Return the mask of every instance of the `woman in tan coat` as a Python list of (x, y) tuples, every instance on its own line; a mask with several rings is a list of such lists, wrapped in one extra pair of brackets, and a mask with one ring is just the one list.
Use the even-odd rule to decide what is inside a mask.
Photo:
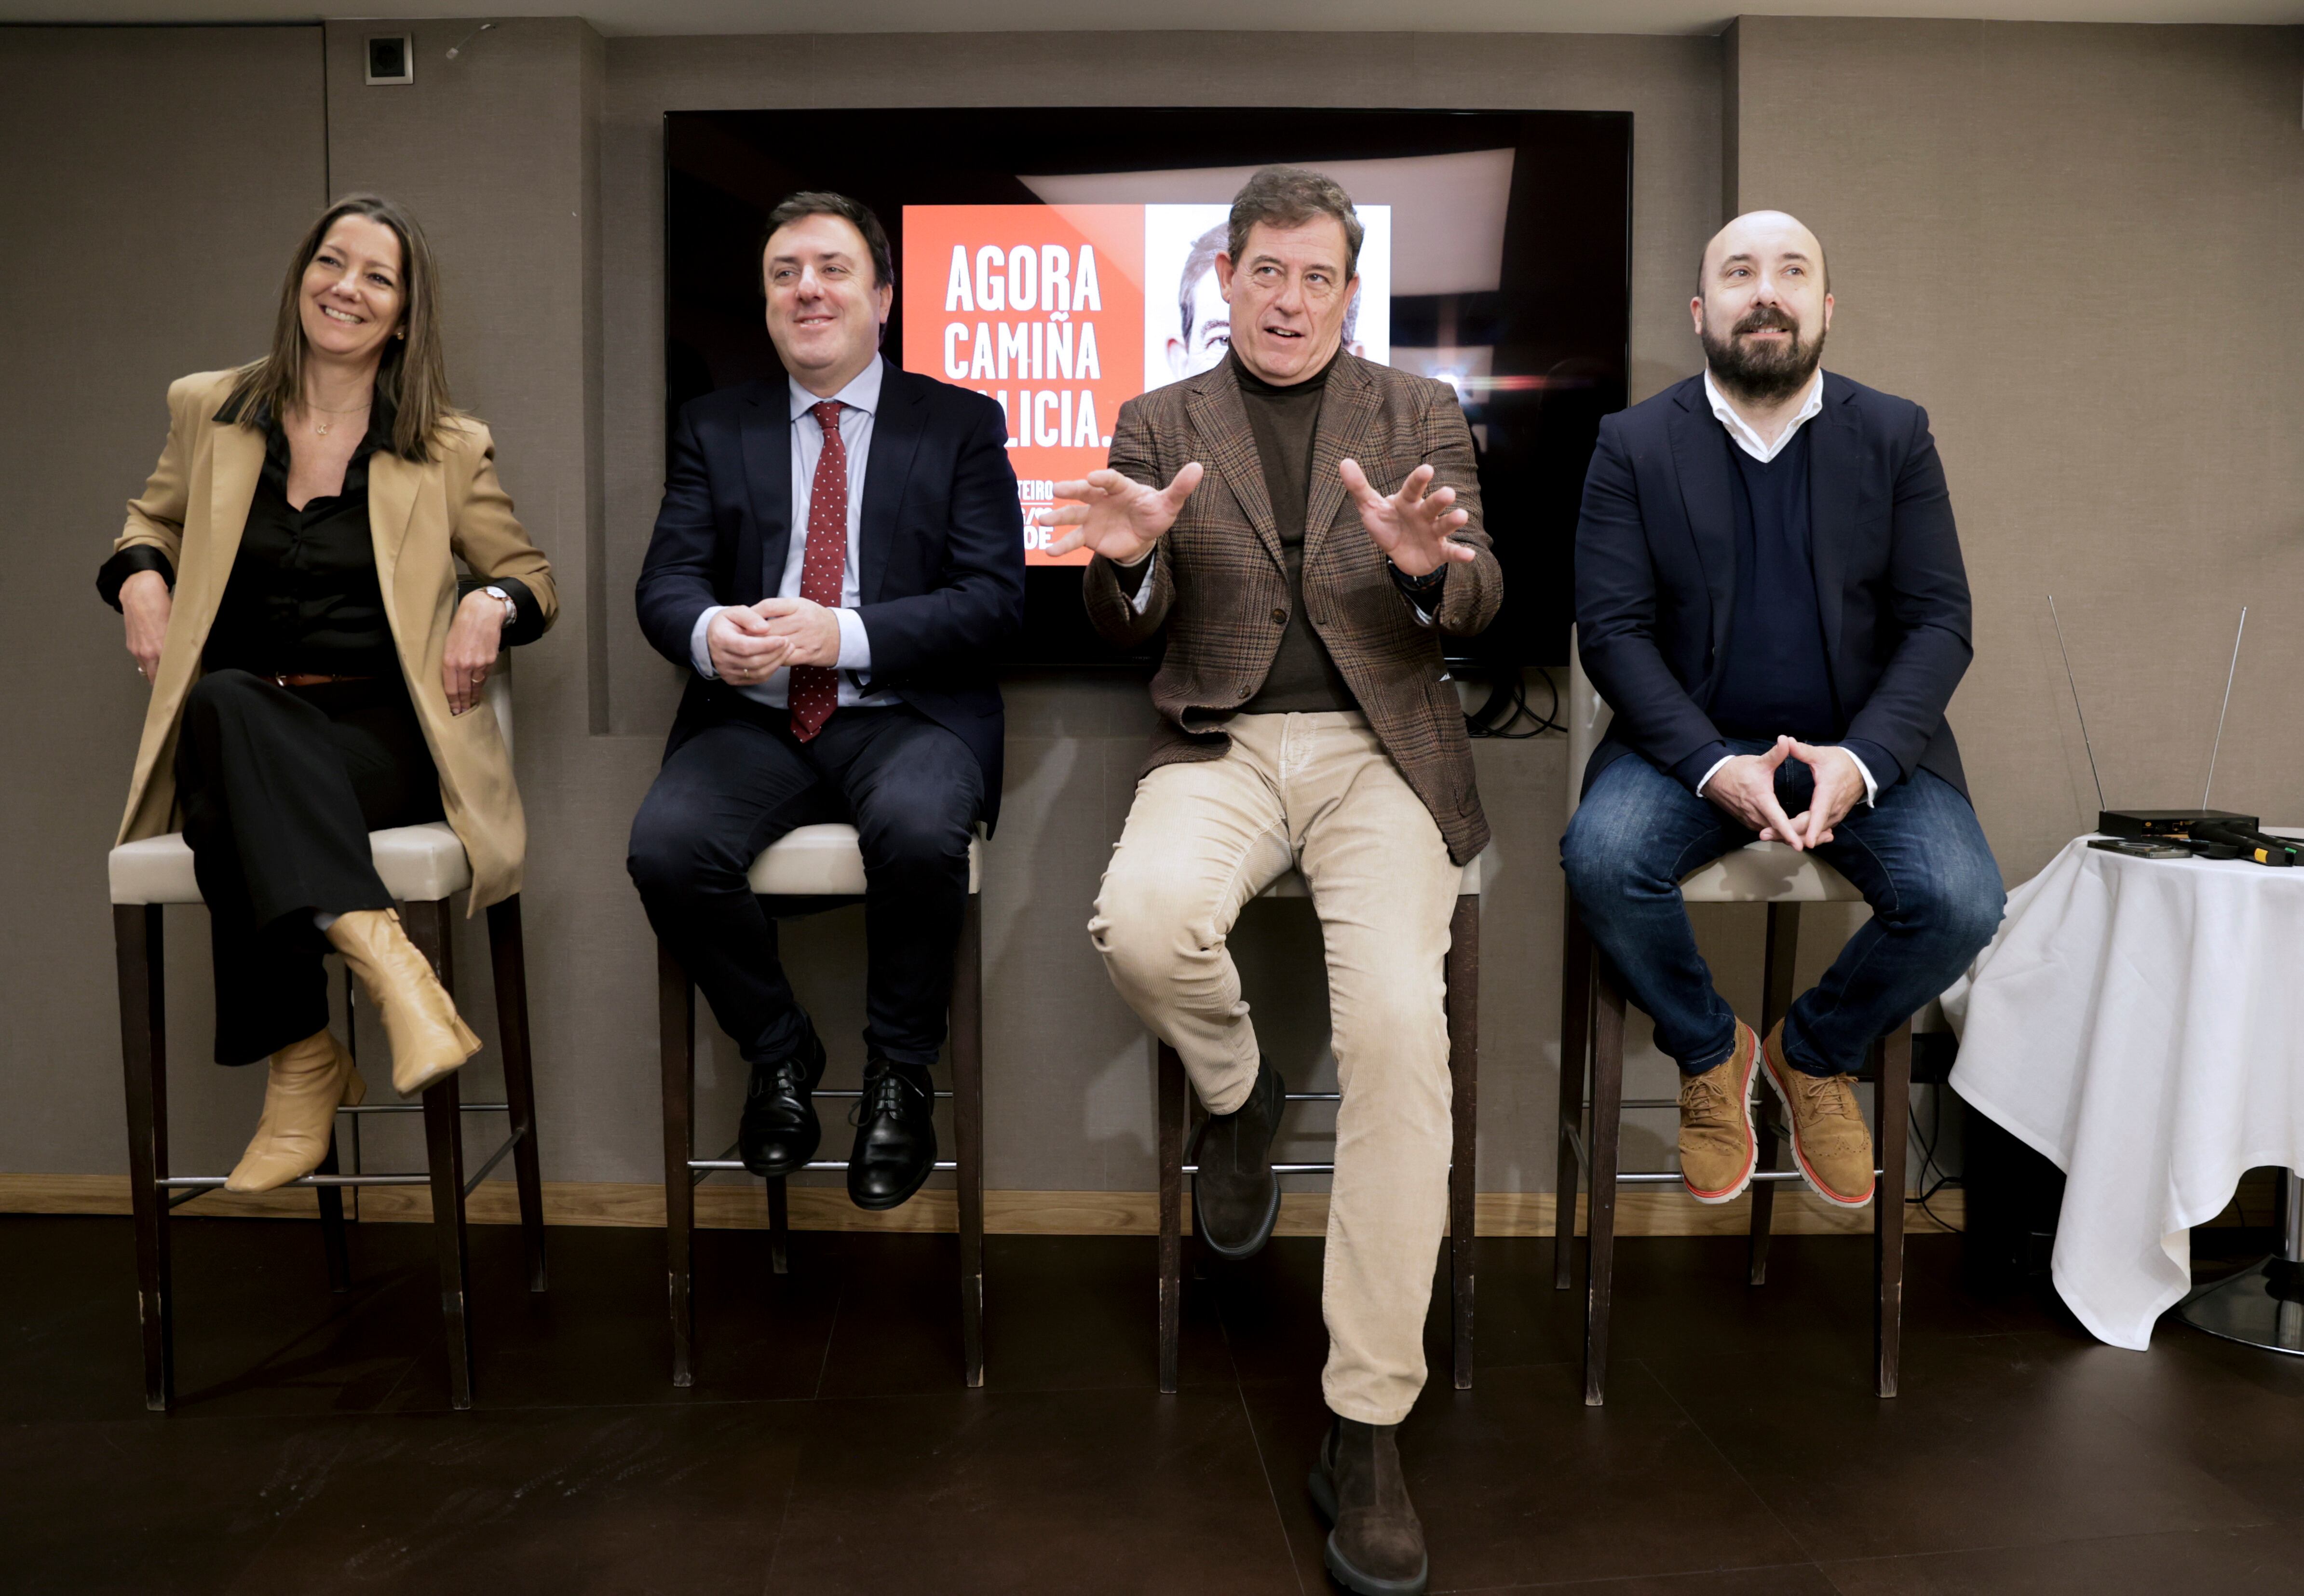
[(557, 610), (549, 564), (528, 539), (496, 477), (488, 430), (448, 403), (433, 258), (414, 222), (388, 200), (358, 196), (332, 206), (301, 243), (285, 281), (270, 353), (246, 367), (181, 378), (169, 390), (172, 426), (165, 451), (98, 578), (99, 592), (124, 615), (127, 647), (152, 691), (120, 840), (183, 831), (212, 918), (218, 1063), (270, 1062), (263, 1118), (227, 1189), (265, 1191), (310, 1172), (325, 1156), (337, 1105), (360, 1101), (365, 1086), (329, 1028), (324, 954), (339, 950), (382, 1014), (398, 1091), (411, 1095), (468, 1060), (479, 1044), (402, 927), (370, 858), (368, 831), (446, 819), (470, 857), (472, 911), (518, 891), (525, 828), (506, 751), (481, 692), (501, 647), (539, 637)]

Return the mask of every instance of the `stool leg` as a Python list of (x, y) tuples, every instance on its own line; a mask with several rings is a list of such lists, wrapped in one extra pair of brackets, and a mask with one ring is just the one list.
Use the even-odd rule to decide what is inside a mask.
[(686, 973), (666, 946), (658, 942), (660, 1060), (662, 1084), (668, 1299), (674, 1387), (686, 1388), (693, 1385), (694, 1314), (691, 1293), (694, 1179), (688, 1166), (692, 1155), (692, 1110), (694, 1078), (694, 992)]
[[(434, 1229), (453, 1406), (461, 1410), (471, 1406), (471, 1346), (468, 1314), (469, 1277), (460, 1097), (461, 1072), (452, 1072), (422, 1094)], [(454, 975), (449, 933), (449, 901), (406, 904), (404, 919), (411, 941), (431, 963), (444, 988), (453, 997)]]
[(789, 1244), (790, 1228), (788, 1188), (784, 1176), (764, 1178), (765, 1195), (769, 1221), (771, 1267), (773, 1275), (789, 1274)]
[[(325, 1256), (331, 1294), (349, 1292), (350, 1274), (344, 1197), (346, 1187), (323, 1186), (317, 1190)], [(353, 1007), (354, 977), (348, 967), (344, 973), (346, 1004), (346, 1051), (357, 1064), (356, 1012)], [(338, 1127), (343, 1120), (332, 1120), (328, 1146), (316, 1173), (332, 1175), (339, 1173)], [(357, 1127), (357, 1116), (350, 1122)]]
[(1911, 1034), (1909, 1020), (1876, 1044), (1876, 1143), (1882, 1171), (1875, 1195), (1876, 1330), (1876, 1391), (1884, 1398), (1898, 1395), (1904, 1253), (1906, 1164)]
[[(334, 1295), (348, 1292), (350, 1284), (349, 1261), (342, 1186), (324, 1186), (317, 1188), (323, 1243), (330, 1290)], [(336, 1138), (333, 1126), (328, 1146), (316, 1173), (331, 1176), (339, 1172)]]
[(1575, 1137), (1583, 1119), (1594, 1002), (1595, 950), (1571, 897), (1564, 912), (1560, 1067), (1559, 1070), (1554, 1278), (1554, 1289), (1567, 1289), (1571, 1283), (1580, 1180), (1583, 1163)]
[(1159, 1172), (1158, 1223), (1158, 1386), (1163, 1394), (1177, 1393), (1181, 1327), (1181, 1222), (1183, 1153), (1182, 1123), (1185, 1111), (1186, 1081), (1179, 1056), (1166, 1043), (1156, 1043), (1156, 1152)]
[(518, 895), (491, 906), (487, 910), (495, 987), (511, 1134), (517, 1137), (512, 1154), (529, 1290), (541, 1293), (547, 1288), (545, 1226), (537, 1133), (521, 916)]
[(982, 1144), (983, 1067), (980, 897), (971, 892), (966, 903), (949, 1004), (951, 1019), (957, 1199), (961, 1255), (961, 1325), (965, 1385), (972, 1389), (984, 1385), (984, 1199)]
[(1593, 1407), (1604, 1405), (1613, 1281), (1613, 1262), (1622, 1089), (1624, 997), (1612, 982), (1601, 980), (1597, 1001), (1590, 1136), (1588, 1289), (1585, 1346), (1585, 1403)]
[(168, 1209), (165, 1192), (156, 1184), (167, 1174), (163, 911), (159, 905), (114, 905), (114, 922), (121, 1023), (147, 1408), (165, 1413), (173, 1400), (173, 1338)]
[[(1761, 1031), (1764, 1037), (1783, 1018), (1793, 997), (1800, 905), (1794, 903), (1773, 903), (1767, 908)], [(1776, 1182), (1756, 1182), (1752, 1185), (1748, 1283), (1755, 1287), (1766, 1284)], [(1778, 1167), (1780, 1109), (1774, 1091), (1756, 1083), (1759, 1101), (1758, 1170), (1774, 1172)]]
[(1452, 1084), (1453, 1151), (1449, 1184), (1452, 1282), (1453, 1380), (1456, 1389), (1470, 1389), (1473, 1376), (1475, 1279), (1478, 1040), (1479, 898), (1472, 894), (1459, 894), (1444, 978)]

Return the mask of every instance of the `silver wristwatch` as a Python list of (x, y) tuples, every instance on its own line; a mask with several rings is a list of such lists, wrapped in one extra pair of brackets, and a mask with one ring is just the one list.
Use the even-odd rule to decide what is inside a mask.
[(504, 625), (508, 628), (516, 621), (518, 613), (516, 600), (500, 586), (489, 585), (482, 587), (480, 591), (502, 602), (504, 606)]

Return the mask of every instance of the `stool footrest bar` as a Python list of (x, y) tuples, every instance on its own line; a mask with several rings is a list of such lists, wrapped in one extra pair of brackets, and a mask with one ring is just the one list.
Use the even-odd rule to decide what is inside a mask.
[[(298, 1187), (428, 1185), (431, 1178), (428, 1173), (406, 1174), (309, 1175), (284, 1183), (285, 1186)], [(154, 1184), (157, 1188), (192, 1189), (196, 1192), (223, 1188), (229, 1177), (172, 1177), (157, 1179)]]
[[(413, 1102), (349, 1105), (338, 1105), (337, 1113), (361, 1115), (385, 1113), (422, 1113), (424, 1107), (421, 1102)], [(462, 1112), (510, 1112), (510, 1104), (502, 1102), (466, 1102), (458, 1104)]]
[[(838, 1089), (817, 1088), (812, 1090), (811, 1095), (817, 1097), (849, 1099), (860, 1098), (864, 1094), (860, 1089)], [(950, 1100), (953, 1094), (949, 1091), (939, 1090), (933, 1092), (932, 1096), (939, 1100)]]
[[(692, 1171), (700, 1171), (705, 1174), (728, 1170), (741, 1171), (747, 1168), (740, 1160), (690, 1160), (687, 1167)], [(847, 1161), (819, 1160), (799, 1166), (801, 1170), (845, 1170), (850, 1167)], [(955, 1161), (938, 1161), (930, 1167), (939, 1170), (950, 1170), (957, 1168)]]
[[(1682, 1176), (1677, 1171), (1619, 1173), (1617, 1179), (1618, 1185), (1658, 1184), (1678, 1184)], [(1804, 1178), (1799, 1170), (1755, 1171), (1749, 1178), (1752, 1183), (1784, 1184), (1800, 1181)], [(1884, 1174), (1883, 1170), (1875, 1170), (1876, 1180)]]
[(496, 1151), (467, 1178), (462, 1192), (468, 1197), (475, 1191), (492, 1170), (520, 1143), (524, 1134), (522, 1129), (515, 1128)]

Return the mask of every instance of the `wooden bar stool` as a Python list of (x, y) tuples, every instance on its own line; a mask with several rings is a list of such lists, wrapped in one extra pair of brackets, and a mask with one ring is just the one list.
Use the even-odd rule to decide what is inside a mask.
[[(506, 1102), (461, 1103), (459, 1070), (423, 1093), (420, 1103), (375, 1103), (339, 1109), (341, 1114), (423, 1113), (428, 1168), (423, 1173), (339, 1173), (335, 1141), (317, 1172), (289, 1184), (317, 1189), (331, 1290), (349, 1288), (343, 1192), (347, 1186), (429, 1186), (453, 1402), (460, 1409), (471, 1405), (471, 1346), (467, 1314), (466, 1198), (507, 1154), (512, 1155), (530, 1291), (546, 1289), (540, 1170), (537, 1147), (520, 899), (517, 894), (487, 908)], [(167, 1153), (163, 906), (202, 903), (191, 850), (179, 832), (115, 847), (108, 860), (116, 949), (148, 1409), (165, 1412), (174, 1398), (169, 1215), (173, 1210), (224, 1185), (226, 1176), (174, 1176)], [(450, 898), (470, 886), (470, 866), (453, 831), (443, 822), (370, 832), (373, 860), (388, 891), (402, 905), (406, 932), (453, 995)], [(501, 1112), (510, 1116), (507, 1137), (469, 1177), (464, 1173), (462, 1115)], [(508, 671), (499, 669), (487, 682), (485, 695), (509, 749), (512, 740)]]
[[(965, 1384), (983, 1385), (982, 965), (980, 903), (983, 840), (980, 834), (970, 843), (968, 897), (954, 964), (949, 1013), (953, 1087), (933, 1094), (953, 1105), (953, 1156), (932, 1166), (956, 1173), (961, 1263), (961, 1326)], [(686, 970), (659, 941), (659, 1001), (669, 1300), (674, 1386), (690, 1387), (694, 1378), (693, 1240), (696, 1185), (717, 1173), (743, 1170), (733, 1144), (717, 1158), (697, 1158), (694, 1136), (695, 992)], [(749, 870), (750, 883), (776, 918), (791, 917), (862, 902), (867, 885), (858, 834), (851, 824), (828, 823), (798, 827), (762, 852)], [(772, 1271), (787, 1273), (789, 1216), (786, 1180), (777, 1177), (766, 1179)], [(811, 1170), (845, 1170), (846, 1160), (818, 1159), (803, 1166)], [(856, 1099), (860, 1091), (817, 1089), (816, 1098)]]
[[(1453, 1381), (1457, 1389), (1470, 1389), (1472, 1384), (1476, 1181), (1479, 906), (1487, 854), (1463, 866), (1444, 969), (1452, 1089), (1453, 1154), (1448, 1179)], [(1179, 1388), (1182, 1294), (1182, 1214), (1184, 1176), (1197, 1171), (1184, 1161), (1190, 1127), (1203, 1116), (1178, 1055), (1165, 1043), (1156, 1043), (1157, 1058), (1158, 1271), (1158, 1389), (1174, 1395)], [(1309, 888), (1300, 874), (1292, 870), (1258, 896), (1264, 899), (1309, 898)], [(1275, 1163), (1276, 1174), (1334, 1173), (1330, 1162)], [(1289, 1092), (1285, 1101), (1340, 1102), (1341, 1092)]]
[[(1554, 1274), (1555, 1288), (1570, 1286), (1580, 1174), (1588, 1174), (1590, 1189), (1585, 1327), (1585, 1403), (1595, 1407), (1604, 1404), (1611, 1313), (1616, 1194), (1622, 1185), (1676, 1186), (1677, 1171), (1623, 1173), (1617, 1167), (1623, 1111), (1677, 1109), (1677, 1098), (1622, 1098), (1624, 996), (1609, 979), (1571, 895), (1565, 898)], [(1702, 866), (1680, 882), (1687, 903), (1758, 903), (1768, 907), (1761, 1034), (1781, 1020), (1792, 998), (1800, 910), (1803, 904), (1863, 902), (1858, 889), (1816, 857), (1775, 842), (1756, 842)], [(1899, 1369), (1903, 1257), (1906, 1145), (1903, 1119), (1909, 1099), (1911, 1026), (1909, 1020), (1873, 1045), (1871, 1067), (1861, 1077), (1875, 1084), (1876, 1188), (1874, 1209), (1876, 1389), (1883, 1398), (1896, 1395)], [(1797, 1170), (1778, 1169), (1778, 1143), (1786, 1134), (1774, 1090), (1756, 1082), (1759, 1101), (1759, 1164), (1752, 1178), (1748, 1281), (1765, 1285), (1775, 1187), (1801, 1178)], [(1584, 674), (1571, 631), (1569, 690), (1569, 815), (1575, 814), (1583, 772), (1613, 714)]]

